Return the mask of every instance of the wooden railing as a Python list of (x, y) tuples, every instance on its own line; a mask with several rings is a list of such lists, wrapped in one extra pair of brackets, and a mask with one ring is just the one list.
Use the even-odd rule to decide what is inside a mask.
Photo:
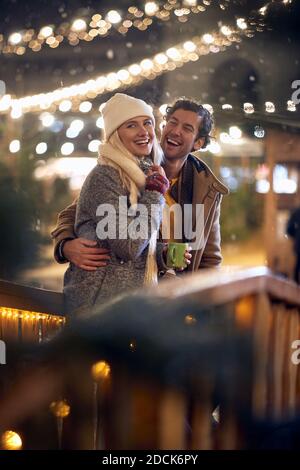
[[(256, 415), (261, 417), (272, 416), (279, 418), (289, 415), (293, 416), (300, 407), (300, 367), (293, 363), (292, 358), (296, 346), (294, 342), (300, 339), (300, 287), (293, 282), (273, 275), (271, 271), (264, 267), (247, 269), (229, 268), (189, 277), (186, 282), (170, 285), (160, 285), (155, 295), (162, 299), (170, 299), (193, 300), (197, 303), (216, 307), (221, 305), (231, 312), (235, 328), (239, 331), (251, 331), (253, 335), (253, 346), (255, 378), (253, 393), (253, 404)], [(300, 362), (300, 351), (298, 356)]]
[[(249, 436), (255, 434), (256, 423), (279, 423), (295, 418), (300, 410), (300, 370), (296, 360), (292, 361), (296, 339), (300, 340), (300, 288), (293, 283), (273, 275), (265, 267), (246, 269), (224, 269), (217, 271), (204, 271), (160, 284), (157, 288), (127, 297), (102, 308), (100, 314), (77, 322), (48, 345), (49, 351), (43, 365), (47, 370), (47, 376), (42, 375), (41, 391), (35, 379), (35, 398), (41, 408), (59, 396), (66, 397), (72, 409), (74, 396), (69, 390), (72, 383), (76, 406), (80, 395), (82, 409), (94, 409), (94, 417), (82, 411), (73, 415), (80, 416), (84, 423), (72, 422), (72, 415), (65, 420), (64, 437), (65, 446), (70, 448), (169, 449), (230, 449), (251, 447)], [(58, 314), (63, 312), (61, 294), (16, 288), (8, 284), (0, 284), (0, 303), (7, 307), (46, 313), (54, 312)], [(3, 399), (0, 409), (0, 427), (14, 427), (17, 416), (24, 418), (37, 410), (32, 403), (26, 408), (26, 403), (16, 405), (18, 392), (29, 384), (21, 376)], [(100, 384), (91, 372), (91, 365), (105, 359), (112, 369), (108, 386), (100, 376)], [(219, 404), (220, 424), (213, 423), (212, 412)], [(57, 357), (65, 357), (63, 364), (57, 365)], [(97, 438), (99, 419), (101, 424), (101, 438)], [(52, 393), (45, 393), (45, 381)], [(86, 429), (84, 437), (78, 432)]]

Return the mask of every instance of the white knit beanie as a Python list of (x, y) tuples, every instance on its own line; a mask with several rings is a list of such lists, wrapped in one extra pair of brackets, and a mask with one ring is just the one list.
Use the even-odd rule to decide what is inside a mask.
[(105, 140), (108, 141), (109, 137), (125, 122), (133, 118), (141, 116), (146, 116), (151, 118), (155, 125), (155, 120), (152, 109), (147, 103), (140, 99), (135, 98), (126, 94), (121, 93), (117, 93), (105, 103), (101, 107), (101, 111), (103, 118), (104, 124)]

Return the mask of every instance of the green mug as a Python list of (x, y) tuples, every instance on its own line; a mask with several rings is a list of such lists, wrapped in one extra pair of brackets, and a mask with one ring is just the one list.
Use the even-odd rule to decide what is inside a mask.
[(187, 264), (185, 258), (185, 251), (188, 250), (189, 244), (187, 243), (171, 242), (168, 244), (167, 259), (167, 266), (171, 268), (186, 268)]

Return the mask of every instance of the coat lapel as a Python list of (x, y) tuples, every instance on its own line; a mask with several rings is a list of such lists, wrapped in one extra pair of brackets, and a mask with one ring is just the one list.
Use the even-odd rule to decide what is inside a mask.
[[(189, 242), (193, 241), (186, 238), (184, 230), (184, 213), (186, 212), (185, 204), (192, 204), (192, 231), (195, 232), (198, 228), (197, 239), (201, 242), (198, 250), (192, 251), (193, 257), (192, 264), (188, 266), (188, 271), (193, 271), (198, 269), (200, 264), (203, 253), (210, 231), (215, 212), (220, 200), (221, 196), (228, 193), (228, 190), (222, 182), (218, 180), (207, 165), (200, 159), (196, 156), (190, 154), (187, 159), (179, 177), (178, 182), (171, 188), (171, 195), (175, 201), (179, 202), (183, 210), (182, 231), (183, 236), (182, 241)], [(203, 218), (201, 223), (197, 225), (197, 213), (196, 209), (198, 203), (203, 205)]]

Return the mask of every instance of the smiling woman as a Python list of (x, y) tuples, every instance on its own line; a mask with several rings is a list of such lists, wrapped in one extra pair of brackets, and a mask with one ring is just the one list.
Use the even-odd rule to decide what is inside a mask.
[[(124, 94), (116, 93), (102, 108), (105, 136), (105, 142), (100, 145), (98, 164), (88, 176), (81, 191), (76, 211), (75, 232), (77, 236), (93, 241), (99, 247), (107, 250), (110, 256), (109, 264), (97, 268), (97, 258), (93, 257), (95, 269), (86, 270), (82, 267), (71, 263), (65, 275), (64, 288), (69, 312), (76, 315), (88, 312), (94, 306), (121, 293), (149, 284), (157, 283), (157, 271), (164, 268), (162, 257), (163, 244), (156, 244), (157, 232), (161, 222), (164, 200), (163, 196), (169, 184), (160, 165), (162, 153), (159, 149), (154, 130), (155, 122), (151, 107), (143, 101)], [(109, 224), (117, 228), (111, 234), (107, 229), (103, 235), (99, 236), (99, 224), (105, 225), (108, 212), (113, 215), (113, 220), (109, 220)], [(148, 229), (139, 231), (138, 237), (130, 236), (129, 227), (139, 225)], [(119, 206), (120, 198), (125, 200), (124, 206)], [(127, 218), (128, 207), (132, 210)], [(144, 212), (137, 208), (143, 206)], [(153, 214), (152, 207), (156, 208)], [(145, 164), (147, 159), (149, 165)]]
[(136, 118), (132, 120), (127, 121), (119, 127), (118, 132), (120, 139), (126, 148), (134, 155), (141, 157), (149, 155), (151, 151), (153, 144), (155, 134), (154, 129), (154, 123), (151, 118), (145, 116), (141, 116)]

